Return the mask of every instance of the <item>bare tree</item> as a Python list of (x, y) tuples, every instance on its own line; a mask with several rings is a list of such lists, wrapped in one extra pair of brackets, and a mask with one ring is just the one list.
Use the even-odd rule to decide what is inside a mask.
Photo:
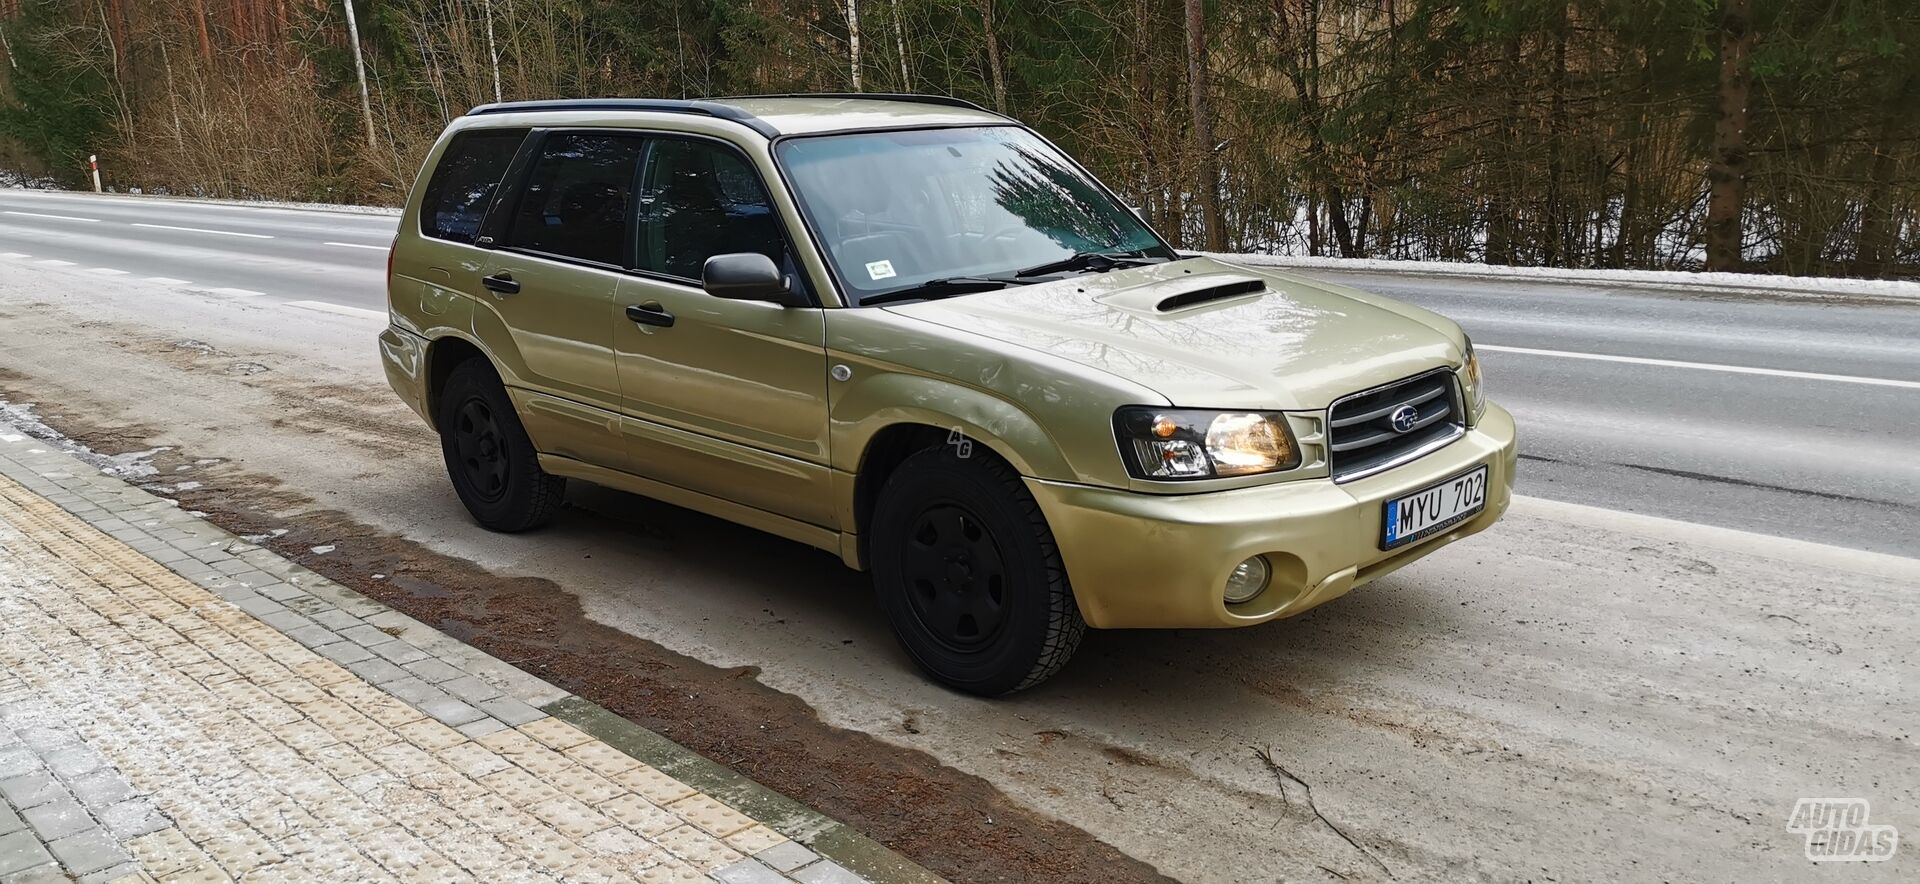
[(364, 60), (352, 0), (341, 0), (344, 8), (351, 52), (354, 63), (361, 108), (366, 130), (367, 144), (370, 149), (378, 149), (378, 137), (372, 110)]
[(1194, 189), (1201, 206), (1204, 227), (1203, 240), (1208, 250), (1224, 251), (1226, 242), (1219, 201), (1219, 167), (1212, 132), (1212, 123), (1209, 105), (1209, 90), (1203, 0), (1185, 0), (1185, 15), (1190, 109), (1192, 117), (1193, 148), (1196, 153), (1196, 178)]
[(905, 27), (899, 0), (890, 0), (897, 54), (902, 90), (909, 93), (913, 91), (913, 84), (910, 70), (905, 37)]
[(1718, 106), (1708, 177), (1710, 192), (1705, 229), (1708, 270), (1737, 271), (1743, 267), (1744, 212), (1747, 171), (1750, 157), (1746, 141), (1751, 91), (1750, 57), (1756, 38), (1751, 21), (1751, 0), (1722, 0), (1719, 28), (1720, 43), (1718, 85)]
[(485, 20), (485, 31), (487, 50), (491, 69), (494, 101), (499, 102), (503, 101), (501, 82), (500, 59), (495, 40), (495, 27), (492, 0), (483, 0), (483, 9)]
[(979, 6), (982, 18), (985, 46), (989, 64), (989, 73), (996, 111), (1005, 114), (1007, 110), (1005, 63), (996, 25), (996, 0), (979, 0)]
[(846, 14), (848, 29), (850, 80), (853, 91), (857, 92), (862, 91), (860, 31), (858, 8), (858, 0), (846, 0)]

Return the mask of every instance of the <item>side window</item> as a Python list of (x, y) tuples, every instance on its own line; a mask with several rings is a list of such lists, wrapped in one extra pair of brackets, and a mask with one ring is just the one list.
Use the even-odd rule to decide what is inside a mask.
[(765, 254), (799, 281), (772, 205), (756, 173), (744, 157), (720, 144), (690, 139), (663, 138), (655, 141), (645, 174), (641, 204), (639, 269), (697, 281), (707, 258), (719, 254), (751, 251)]
[(639, 137), (588, 133), (557, 133), (546, 137), (529, 175), (506, 236), (506, 246), (617, 266), (624, 264), (624, 245), (628, 240), (631, 189), (644, 143)]
[(427, 185), (423, 198), (420, 218), (421, 232), (425, 236), (469, 244), (474, 243), (501, 179), (528, 131), (521, 129), (507, 130), (475, 130), (456, 135), (445, 150)]

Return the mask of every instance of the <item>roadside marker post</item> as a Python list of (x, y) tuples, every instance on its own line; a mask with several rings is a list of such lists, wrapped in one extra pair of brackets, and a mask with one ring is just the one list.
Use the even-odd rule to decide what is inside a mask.
[(100, 174), (98, 166), (98, 159), (97, 155), (89, 155), (89, 162), (90, 170), (92, 181), (93, 189), (95, 193), (99, 193), (103, 192)]

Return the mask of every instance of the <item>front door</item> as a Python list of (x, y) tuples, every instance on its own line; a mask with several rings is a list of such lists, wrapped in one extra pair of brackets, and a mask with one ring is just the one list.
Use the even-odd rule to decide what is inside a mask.
[(620, 390), (613, 352), (613, 324), (610, 319), (631, 228), (631, 193), (645, 140), (634, 136), (596, 132), (553, 132), (540, 135), (519, 193), (508, 198), (504, 223), (495, 227), (497, 241), (480, 272), (475, 328), (484, 341), (511, 340), (511, 353), (496, 345), (496, 356), (512, 374), (529, 434), (540, 451), (617, 469), (626, 459), (619, 431)]
[(627, 419), (623, 422), (631, 471), (646, 477), (822, 527), (835, 528), (827, 444), (827, 367), (822, 309), (719, 299), (706, 294), (698, 283), (705, 260), (715, 254), (752, 251), (768, 255), (804, 286), (784, 228), (758, 174), (739, 150), (715, 140), (661, 135), (651, 141), (640, 180), (636, 271), (619, 282), (615, 304), (614, 348)]

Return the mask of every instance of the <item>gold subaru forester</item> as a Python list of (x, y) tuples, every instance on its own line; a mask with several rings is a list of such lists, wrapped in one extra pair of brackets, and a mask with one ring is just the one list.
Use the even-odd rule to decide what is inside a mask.
[(1241, 627), (1301, 613), (1494, 523), (1509, 505), (1515, 461), (1514, 422), (1487, 399), (1471, 343), (1452, 320), (1360, 290), (1178, 254), (1081, 166), (1027, 127), (962, 101), (928, 96), (815, 95), (686, 101), (617, 98), (484, 105), (453, 123), (430, 152), (390, 253), (390, 320), (379, 342), (393, 389), (438, 431), (453, 489), (483, 527), (520, 532), (553, 518), (569, 478), (610, 486), (728, 519), (838, 554), (849, 567), (871, 571), (880, 602), (908, 654), (937, 681), (992, 696), (1035, 685), (1063, 667), (1088, 627)]

